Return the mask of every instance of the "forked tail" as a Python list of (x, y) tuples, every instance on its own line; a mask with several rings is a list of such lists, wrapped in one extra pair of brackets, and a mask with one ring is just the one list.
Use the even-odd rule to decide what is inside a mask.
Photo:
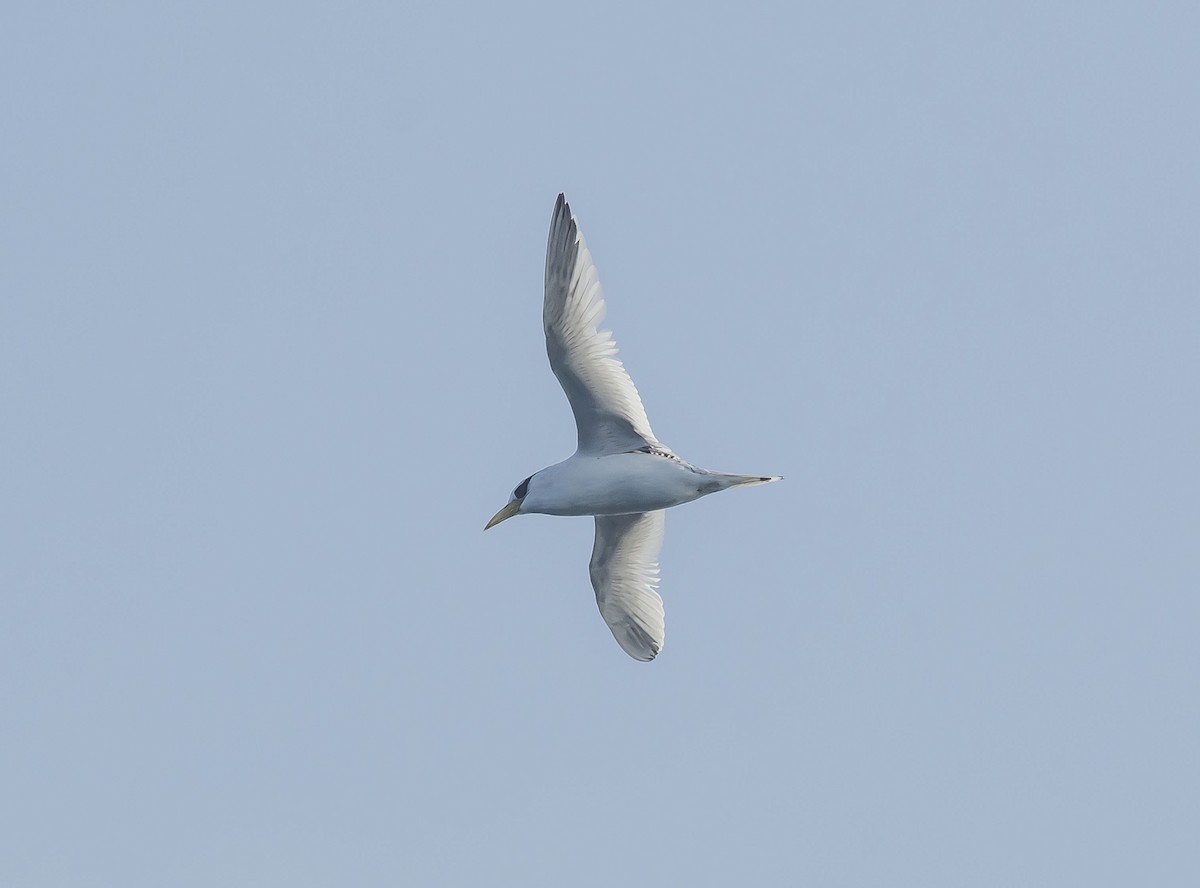
[(735, 487), (748, 486), (752, 486), (769, 483), (780, 480), (782, 480), (782, 476), (759, 476), (719, 473), (718, 477), (723, 481), (723, 485), (726, 489)]

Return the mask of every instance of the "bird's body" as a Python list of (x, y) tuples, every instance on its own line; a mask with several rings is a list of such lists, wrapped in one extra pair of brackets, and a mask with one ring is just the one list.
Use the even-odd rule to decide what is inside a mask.
[(540, 471), (533, 477), (521, 508), (522, 513), (537, 513), (560, 516), (617, 515), (654, 511), (689, 502), (710, 493), (736, 486), (763, 483), (773, 479), (757, 476), (730, 475), (706, 471), (690, 465), (669, 452), (634, 451), (610, 455), (592, 456), (576, 455)]
[(549, 361), (567, 396), (576, 420), (579, 447), (570, 458), (531, 475), (518, 485), (508, 503), (488, 522), (487, 529), (514, 515), (536, 513), (563, 516), (596, 515), (596, 536), (589, 570), (600, 611), (621, 648), (638, 660), (652, 660), (662, 648), (665, 632), (662, 602), (657, 592), (664, 510), (721, 490), (779, 480), (776, 476), (737, 475), (707, 471), (688, 464), (655, 438), (635, 386), (617, 357), (611, 332), (596, 329), (606, 310), (595, 267), (564, 196), (560, 193), (552, 219), (547, 249), (543, 318)]

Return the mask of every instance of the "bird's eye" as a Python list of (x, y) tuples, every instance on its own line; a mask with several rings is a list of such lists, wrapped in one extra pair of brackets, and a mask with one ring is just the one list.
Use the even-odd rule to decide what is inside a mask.
[(532, 476), (529, 476), (518, 486), (514, 492), (514, 497), (517, 499), (522, 499), (527, 495), (529, 484)]

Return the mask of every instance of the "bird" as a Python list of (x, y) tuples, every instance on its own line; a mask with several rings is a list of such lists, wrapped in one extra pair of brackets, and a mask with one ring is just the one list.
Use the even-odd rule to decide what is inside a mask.
[(569, 402), (577, 425), (577, 449), (568, 459), (533, 473), (517, 485), (506, 504), (486, 523), (485, 531), (516, 515), (594, 516), (596, 533), (588, 570), (600, 613), (620, 647), (635, 660), (651, 662), (665, 643), (665, 616), (659, 587), (659, 558), (663, 542), (665, 510), (722, 490), (781, 481), (781, 476), (730, 474), (704, 470), (685, 461), (654, 436), (637, 388), (618, 357), (612, 331), (598, 329), (607, 309), (592, 256), (564, 194), (558, 194), (551, 221), (545, 263), (543, 321), (549, 363)]

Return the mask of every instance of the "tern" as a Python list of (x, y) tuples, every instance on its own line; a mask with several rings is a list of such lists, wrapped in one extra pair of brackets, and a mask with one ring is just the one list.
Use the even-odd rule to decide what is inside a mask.
[(665, 510), (719, 491), (781, 480), (780, 476), (729, 474), (704, 470), (686, 462), (655, 437), (635, 385), (619, 359), (611, 331), (597, 329), (607, 310), (595, 266), (567, 200), (559, 193), (552, 217), (547, 244), (543, 320), (549, 362), (569, 401), (577, 425), (577, 449), (570, 458), (527, 476), (513, 491), (507, 504), (488, 521), (485, 531), (515, 515), (536, 513), (560, 516), (595, 516), (595, 537), (589, 572), (600, 612), (622, 650), (639, 661), (652, 661), (665, 644), (664, 603), (657, 592)]

